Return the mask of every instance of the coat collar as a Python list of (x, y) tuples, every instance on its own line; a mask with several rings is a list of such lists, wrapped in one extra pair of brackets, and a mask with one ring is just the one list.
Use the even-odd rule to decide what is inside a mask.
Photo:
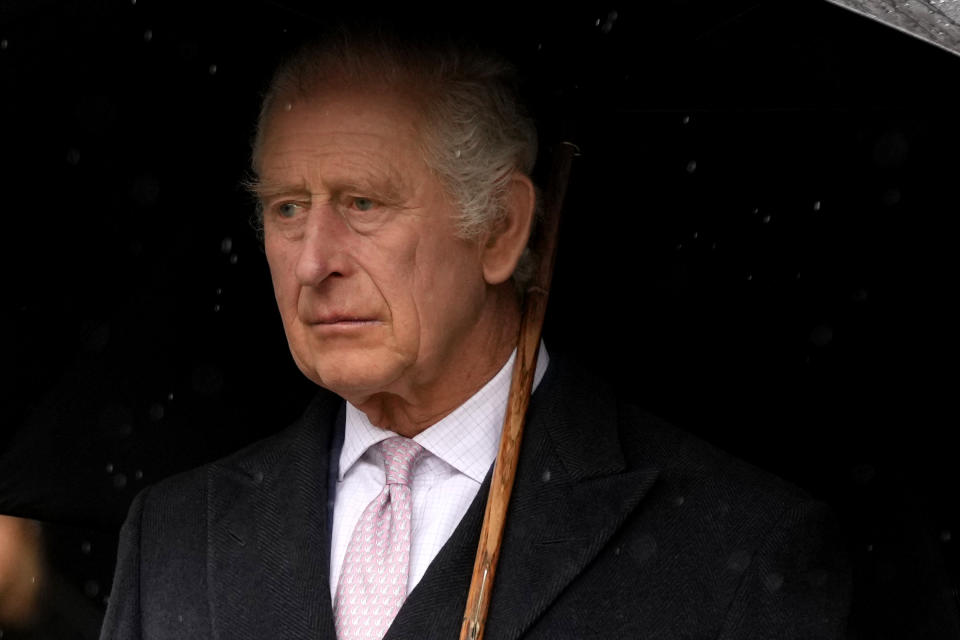
[[(619, 444), (618, 414), (614, 397), (600, 382), (582, 374), (577, 367), (561, 358), (552, 358), (551, 366), (531, 402), (486, 627), (486, 638), (519, 638), (599, 552), (655, 482), (658, 472), (655, 468), (630, 469)], [(475, 501), (404, 605), (385, 639), (459, 636), (490, 480), (489, 473)]]

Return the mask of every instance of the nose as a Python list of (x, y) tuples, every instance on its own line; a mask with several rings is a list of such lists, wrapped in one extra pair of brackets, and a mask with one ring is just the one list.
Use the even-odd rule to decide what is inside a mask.
[(329, 278), (347, 275), (348, 262), (344, 247), (349, 231), (344, 220), (329, 202), (313, 204), (307, 214), (298, 258), (295, 269), (296, 277), (302, 286), (316, 286)]

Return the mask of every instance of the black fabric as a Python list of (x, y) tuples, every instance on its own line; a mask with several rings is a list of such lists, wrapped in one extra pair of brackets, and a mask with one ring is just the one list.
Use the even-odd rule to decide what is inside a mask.
[[(619, 405), (605, 386), (556, 355), (532, 401), (486, 631), (489, 639), (514, 638), (832, 638), (844, 636), (849, 598), (849, 568), (827, 507), (778, 479), (737, 460), (633, 407)], [(301, 420), (283, 432), (225, 460), (163, 482), (139, 495), (124, 527), (115, 585), (101, 638), (335, 638), (329, 592), (328, 480), (333, 434), (342, 418), (341, 400), (322, 392)], [(490, 476), (476, 500), (405, 603), (385, 638), (458, 638)]]

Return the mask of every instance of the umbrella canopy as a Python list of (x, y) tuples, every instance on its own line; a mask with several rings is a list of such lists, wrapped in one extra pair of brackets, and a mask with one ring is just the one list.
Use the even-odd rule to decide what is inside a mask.
[(838, 5), (845, 7), (894, 27), (902, 31), (935, 44), (953, 53), (960, 55), (960, 1), (956, 0), (828, 0)]

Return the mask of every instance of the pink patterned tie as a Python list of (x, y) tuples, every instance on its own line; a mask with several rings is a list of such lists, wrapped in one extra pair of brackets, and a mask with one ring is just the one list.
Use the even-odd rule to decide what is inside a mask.
[(393, 437), (380, 443), (385, 463), (386, 485), (383, 490), (367, 507), (360, 517), (348, 546), (337, 588), (335, 602), (335, 622), (338, 639), (381, 639), (405, 600), (409, 567), (411, 509), (411, 491), (408, 484), (412, 469), (423, 448), (414, 441), (400, 437)]

